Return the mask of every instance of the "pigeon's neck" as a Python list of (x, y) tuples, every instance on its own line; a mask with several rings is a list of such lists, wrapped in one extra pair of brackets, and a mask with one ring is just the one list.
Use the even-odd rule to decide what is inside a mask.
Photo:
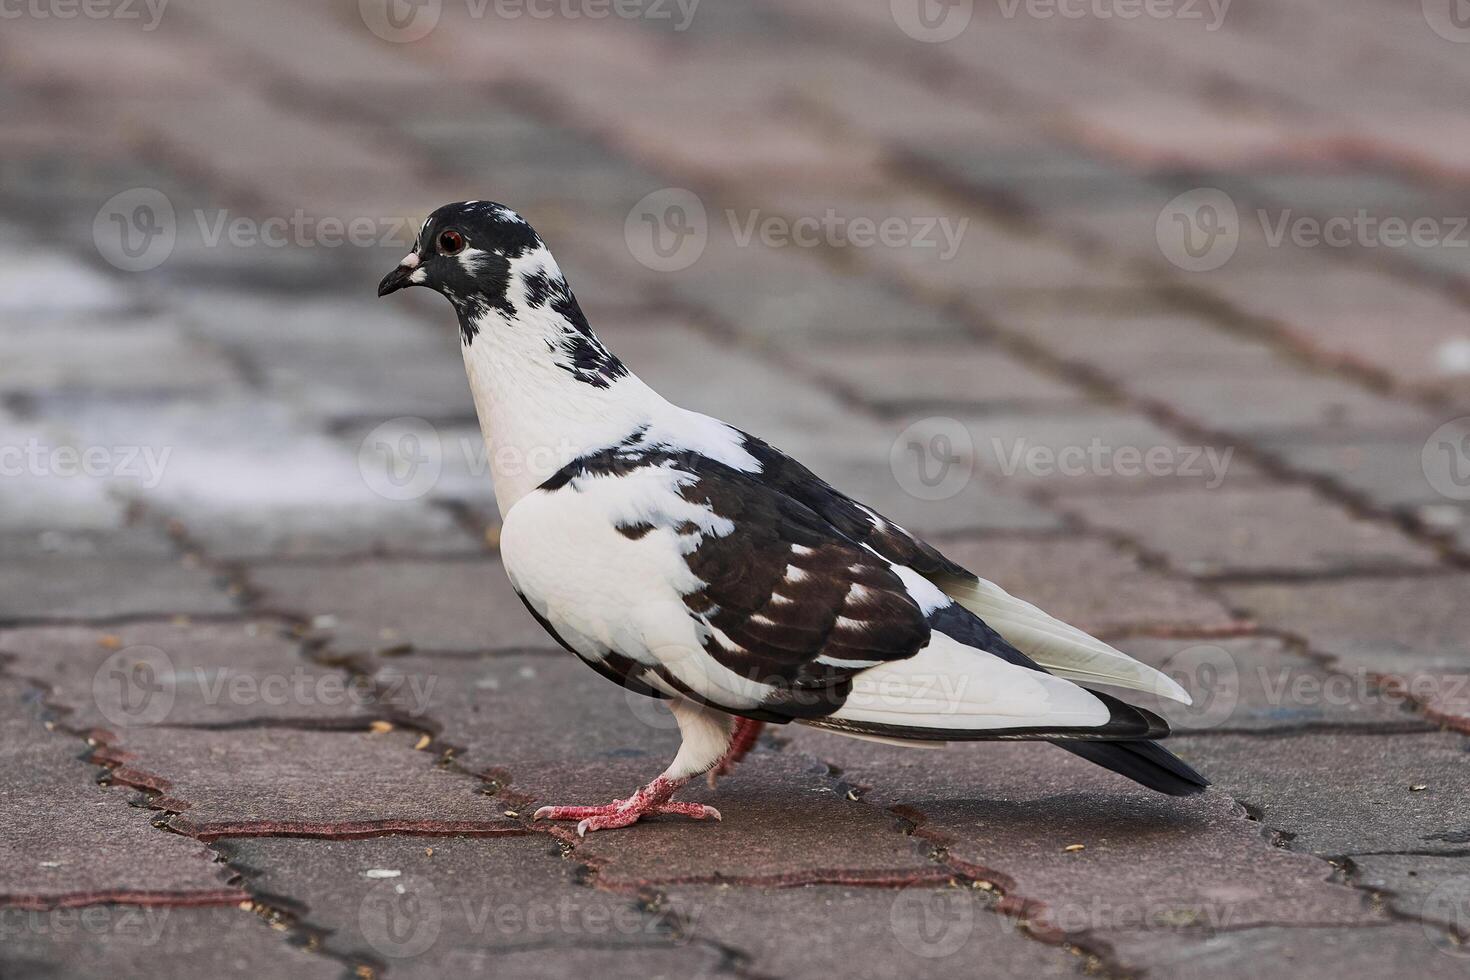
[(620, 443), (668, 406), (665, 401), (621, 364), (597, 339), (547, 252), (544, 261), (512, 270), (510, 286), (502, 300), (467, 315), (462, 311), (463, 355), (490, 464), (499, 509), (504, 516), (515, 503), (577, 457)]

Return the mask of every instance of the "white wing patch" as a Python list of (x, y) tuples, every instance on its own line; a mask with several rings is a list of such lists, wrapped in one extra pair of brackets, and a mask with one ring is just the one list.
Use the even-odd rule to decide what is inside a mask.
[(1110, 710), (1098, 697), (1066, 680), (984, 654), (936, 631), (927, 646), (912, 658), (882, 664), (857, 675), (846, 703), (830, 717), (836, 720), (937, 730), (997, 730), (1037, 727), (1097, 728), (1109, 722)]
[(1188, 704), (1193, 702), (1187, 691), (1171, 678), (1154, 668), (1140, 662), (1082, 631), (1051, 616), (1032, 604), (1011, 595), (993, 583), (983, 579), (973, 582), (950, 577), (938, 577), (935, 582), (964, 607), (977, 615), (1020, 651), (1057, 676), (1085, 683), (1103, 684), (1144, 691)]

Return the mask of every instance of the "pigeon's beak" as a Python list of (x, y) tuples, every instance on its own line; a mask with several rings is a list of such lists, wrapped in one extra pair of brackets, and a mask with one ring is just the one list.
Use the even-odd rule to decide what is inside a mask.
[(377, 296), (382, 297), (413, 284), (409, 279), (418, 268), (419, 260), (417, 253), (409, 253), (392, 272), (383, 278), (378, 287)]

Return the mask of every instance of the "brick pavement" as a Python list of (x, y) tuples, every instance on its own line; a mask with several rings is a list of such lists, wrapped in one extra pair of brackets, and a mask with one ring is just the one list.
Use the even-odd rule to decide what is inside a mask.
[[(34, 4), (0, 31), (0, 500), (0, 975), (558, 976), (1256, 976), (1288, 966), (1303, 976), (1470, 974), (1470, 646), (1469, 264), (1457, 216), (1470, 215), (1464, 34), (1442, 4), (1247, 0), (1188, 16), (1047, 16), (1047, 5), (950, 4), (937, 22), (900, 0), (630, 5), (599, 19), (591, 5), (429, 4), (395, 27), (378, 3), (174, 0), (159, 18), (43, 16), (57, 4)], [(675, 399), (754, 429), (991, 577), (1180, 677), (1198, 703), (1166, 706), (1178, 751), (1216, 781), (1205, 797), (1168, 801), (1040, 744), (902, 751), (797, 729), (773, 731), (717, 791), (723, 825), (659, 821), (585, 840), (526, 819), (538, 802), (625, 791), (673, 749), (669, 720), (556, 651), (519, 608), (497, 565), (498, 520), (446, 309), (430, 295), (376, 305), (370, 289), (434, 205), (488, 195), (522, 209), (552, 243), (594, 324), (634, 368)], [(706, 217), (660, 269), (639, 212), (668, 221), (669, 188), (688, 189)], [(159, 196), (175, 232), (128, 254), (114, 219), (160, 229)], [(897, 240), (860, 241), (863, 222), (897, 228)], [(355, 218), (368, 224), (354, 244), (332, 243)], [(420, 464), (390, 471), (385, 451)]]

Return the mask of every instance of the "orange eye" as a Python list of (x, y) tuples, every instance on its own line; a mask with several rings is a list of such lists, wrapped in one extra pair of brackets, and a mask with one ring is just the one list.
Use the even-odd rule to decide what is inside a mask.
[(451, 256), (460, 253), (464, 248), (466, 243), (462, 234), (453, 229), (446, 229), (439, 234), (437, 241), (438, 250), (441, 254)]

